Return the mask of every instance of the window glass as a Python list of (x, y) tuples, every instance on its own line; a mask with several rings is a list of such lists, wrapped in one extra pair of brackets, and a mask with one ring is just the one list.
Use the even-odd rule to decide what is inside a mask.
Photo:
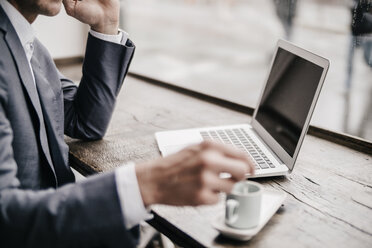
[(276, 43), (279, 38), (288, 40), (304, 48), (329, 59), (331, 65), (311, 123), (317, 126), (339, 132), (343, 132), (372, 140), (372, 38), (372, 12), (368, 5), (370, 1), (338, 0), (127, 0), (122, 2), (122, 27), (129, 33), (138, 48), (130, 71), (248, 106), (255, 107), (262, 88), (265, 82)]

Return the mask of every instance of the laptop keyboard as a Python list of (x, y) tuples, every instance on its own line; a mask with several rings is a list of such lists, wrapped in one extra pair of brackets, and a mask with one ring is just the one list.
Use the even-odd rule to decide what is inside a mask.
[(256, 169), (262, 169), (275, 168), (275, 166), (267, 157), (262, 151), (259, 147), (245, 130), (241, 128), (237, 128), (233, 129), (223, 129), (203, 131), (199, 132), (204, 140), (211, 140), (219, 142), (236, 147), (236, 148), (245, 152), (249, 154), (253, 158), (256, 163), (255, 165)]

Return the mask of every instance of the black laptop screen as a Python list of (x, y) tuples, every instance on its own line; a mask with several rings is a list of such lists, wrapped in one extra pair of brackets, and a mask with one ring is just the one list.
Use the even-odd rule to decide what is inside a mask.
[(284, 149), (289, 155), (293, 157), (297, 145), (308, 114), (322, 74), (323, 68), (283, 49), (279, 48), (278, 50), (257, 112), (256, 119), (273, 137)]

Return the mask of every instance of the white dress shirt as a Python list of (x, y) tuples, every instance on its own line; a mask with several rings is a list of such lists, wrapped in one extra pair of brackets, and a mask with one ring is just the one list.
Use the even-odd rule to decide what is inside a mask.
[[(130, 163), (115, 170), (116, 185), (121, 207), (125, 225), (127, 229), (129, 229), (138, 224), (143, 220), (153, 217), (148, 212), (145, 207), (141, 196), (135, 171), (135, 163)], [(17, 34), (24, 49), (33, 79), (35, 85), (35, 80), (31, 64), (31, 60), (34, 49), (33, 43), (35, 38), (35, 34), (34, 30), (30, 24), (17, 9), (6, 0), (1, 0), (0, 5), (4, 10), (13, 26)], [(109, 35), (100, 33), (90, 30), (90, 34), (95, 37), (106, 41), (124, 45), (126, 44), (128, 38), (128, 34), (120, 29), (117, 35)]]

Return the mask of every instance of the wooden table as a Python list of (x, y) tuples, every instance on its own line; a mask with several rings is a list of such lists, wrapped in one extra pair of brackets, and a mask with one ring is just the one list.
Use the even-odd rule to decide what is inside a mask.
[[(266, 187), (286, 192), (288, 196), (282, 208), (273, 217), (258, 235), (248, 242), (236, 242), (222, 237), (209, 225), (215, 217), (223, 212), (222, 203), (213, 206), (187, 207), (155, 206), (153, 210), (155, 218), (149, 223), (175, 242), (185, 247), (341, 247), (372, 247), (372, 146), (370, 142), (330, 133), (326, 130), (311, 128), (310, 133), (305, 140), (293, 173), (287, 177), (270, 178), (257, 180)], [(128, 76), (119, 96), (117, 105), (107, 134), (103, 140), (92, 142), (85, 142), (68, 138), (66, 140), (70, 147), (71, 163), (74, 168), (87, 175), (111, 170), (129, 161), (138, 161), (147, 160), (160, 156), (153, 132), (164, 130), (228, 124), (244, 123), (250, 120), (251, 109), (221, 101), (195, 93), (146, 81)]]

